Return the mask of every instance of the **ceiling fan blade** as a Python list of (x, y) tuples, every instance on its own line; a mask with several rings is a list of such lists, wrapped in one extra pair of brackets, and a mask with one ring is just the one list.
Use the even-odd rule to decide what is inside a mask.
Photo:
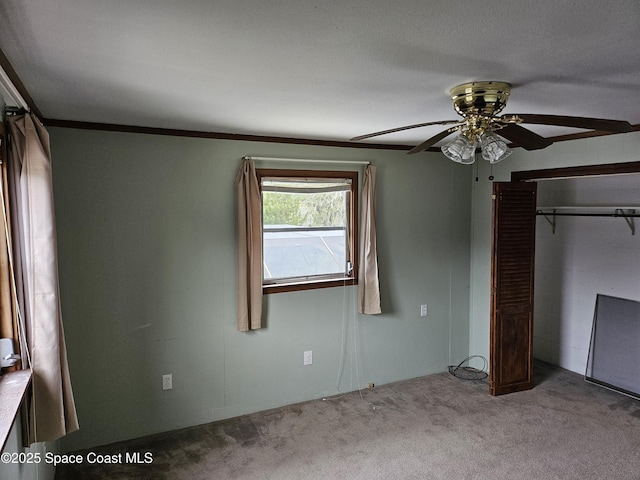
[(413, 154), (421, 152), (429, 148), (439, 141), (448, 136), (457, 130), (447, 129), (432, 137), (423, 142), (406, 153), (409, 154)]
[(508, 124), (504, 127), (496, 131), (497, 134), (513, 142), (517, 145), (522, 147), (526, 150), (534, 150), (546, 148), (552, 144), (552, 141), (537, 134), (517, 124)]
[(609, 132), (616, 132), (620, 133), (631, 132), (633, 129), (630, 123), (626, 121), (581, 117), (554, 115), (530, 114), (516, 114), (516, 116), (522, 119), (523, 123), (532, 124), (550, 125), (597, 130)]
[(439, 125), (458, 124), (463, 123), (459, 120), (449, 120), (447, 121), (439, 121), (410, 125), (387, 130), (376, 132), (355, 137), (351, 138), (350, 141), (357, 141), (374, 137), (397, 132), (406, 130), (411, 129), (429, 126), (435, 125)]

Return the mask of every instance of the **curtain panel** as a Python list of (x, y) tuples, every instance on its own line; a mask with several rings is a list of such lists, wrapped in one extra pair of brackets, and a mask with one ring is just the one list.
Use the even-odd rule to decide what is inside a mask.
[(28, 114), (9, 118), (11, 146), (8, 160), (15, 277), (18, 302), (26, 338), (22, 347), (23, 365), (30, 365), (32, 369), (32, 389), (28, 400), (28, 443), (55, 440), (79, 428), (68, 369), (59, 295), (57, 251), (52, 182), (51, 157), (48, 132), (34, 115)]
[[(13, 277), (11, 267), (10, 248), (11, 250), (11, 236), (10, 219), (7, 206), (9, 205), (9, 197), (6, 144), (7, 144), (4, 125), (0, 123), (0, 177), (2, 196), (2, 222), (4, 226), (0, 239), (0, 338), (11, 338), (14, 343), (14, 348), (16, 352), (20, 351), (17, 344), (18, 338), (16, 315), (16, 311), (13, 292)], [(15, 369), (20, 365), (16, 365), (11, 369)]]
[(262, 289), (263, 271), (262, 248), (262, 219), (261, 196), (255, 168), (255, 162), (244, 158), (236, 180), (237, 188), (237, 239), (238, 243), (237, 304), (237, 327), (239, 331), (247, 331), (262, 328)]
[(365, 314), (382, 314), (381, 306), (378, 268), (376, 227), (375, 216), (376, 178), (376, 167), (372, 165), (365, 167), (362, 190), (359, 265), (358, 294), (358, 312)]

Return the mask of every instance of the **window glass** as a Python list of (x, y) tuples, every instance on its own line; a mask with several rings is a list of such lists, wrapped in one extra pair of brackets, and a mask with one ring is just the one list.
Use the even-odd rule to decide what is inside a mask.
[(264, 285), (305, 284), (341, 279), (353, 279), (354, 234), (353, 225), (353, 194), (357, 177), (353, 178), (354, 172), (342, 172), (342, 176), (327, 177), (327, 172), (309, 172), (283, 171), (271, 171), (271, 174), (259, 174), (262, 193), (263, 231), (263, 259)]

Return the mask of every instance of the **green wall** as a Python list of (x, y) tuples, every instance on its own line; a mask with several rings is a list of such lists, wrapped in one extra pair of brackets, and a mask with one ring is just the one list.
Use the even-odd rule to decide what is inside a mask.
[[(450, 162), (437, 153), (409, 156), (397, 151), (274, 144), (51, 128), (61, 294), (71, 376), (81, 429), (60, 441), (63, 452), (203, 423), (356, 389), (368, 382), (380, 384), (442, 371), (469, 354), (471, 175), (469, 168)], [(276, 294), (265, 297), (267, 328), (247, 334), (235, 331), (236, 287), (235, 179), (242, 155), (370, 161), (378, 167), (377, 220), (383, 315), (365, 316), (355, 313), (355, 287)], [(173, 390), (161, 391), (161, 375), (173, 373)], [(303, 351), (313, 350), (313, 366), (303, 366)], [(420, 304), (429, 304), (428, 318), (419, 317)], [(271, 165), (291, 169), (292, 164)], [(362, 166), (339, 166), (348, 170)]]

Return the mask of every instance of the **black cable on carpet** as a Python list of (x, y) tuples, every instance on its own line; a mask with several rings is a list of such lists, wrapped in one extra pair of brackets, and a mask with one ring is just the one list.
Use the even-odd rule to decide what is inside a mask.
[[(468, 357), (456, 366), (449, 366), (448, 369), (449, 373), (457, 378), (468, 380), (480, 380), (485, 379), (488, 375), (487, 371), (488, 365), (487, 359), (479, 355), (474, 355)], [(466, 363), (475, 358), (479, 358), (483, 360), (484, 364), (483, 368), (479, 369), (469, 366), (462, 366)]]

